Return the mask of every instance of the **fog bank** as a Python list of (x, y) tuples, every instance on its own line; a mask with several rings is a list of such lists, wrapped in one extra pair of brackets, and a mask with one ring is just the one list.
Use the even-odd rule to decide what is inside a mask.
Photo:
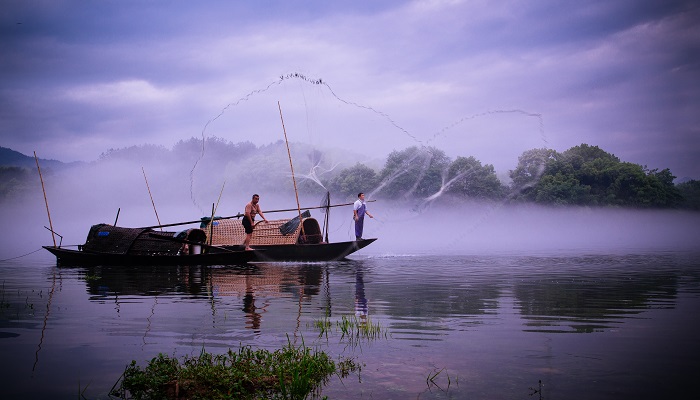
[[(359, 253), (357, 257), (428, 255), (633, 253), (657, 251), (691, 251), (699, 249), (700, 213), (674, 210), (645, 210), (586, 208), (554, 208), (519, 204), (470, 202), (457, 204), (445, 202), (418, 204), (368, 198), (368, 208), (375, 218), (366, 220), (364, 237), (380, 239)], [(131, 167), (104, 177), (91, 171), (73, 171), (63, 176), (48, 177), (46, 184), (47, 194), (54, 231), (63, 236), (62, 245), (83, 244), (91, 224), (104, 223), (113, 224), (119, 212), (118, 225), (133, 227), (191, 221), (210, 214), (212, 205), (217, 207), (216, 216), (230, 216), (241, 212), (255, 190), (255, 183), (245, 187), (239, 182), (234, 188), (224, 185), (211, 187), (207, 213), (193, 204), (187, 177), (176, 185), (152, 169), (147, 186), (141, 168)], [(34, 195), (6, 200), (0, 210), (0, 221), (4, 234), (0, 255), (2, 260), (24, 255), (52, 242), (46, 208), (39, 183)], [(292, 218), (297, 212), (274, 213), (270, 210), (293, 209), (297, 206), (292, 184), (275, 192), (261, 192), (261, 206), (269, 219)], [(354, 239), (351, 205), (331, 208), (329, 233), (330, 241), (346, 241)], [(320, 206), (320, 196), (300, 193), (301, 208)], [(310, 212), (322, 225), (324, 216), (321, 210), (314, 209)], [(29, 256), (46, 258), (51, 255), (42, 250)], [(333, 204), (344, 203), (349, 199), (331, 199)], [(184, 227), (167, 228), (176, 231)]]

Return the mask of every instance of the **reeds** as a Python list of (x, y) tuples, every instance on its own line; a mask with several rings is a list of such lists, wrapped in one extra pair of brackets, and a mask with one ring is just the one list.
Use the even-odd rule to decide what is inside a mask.
[[(374, 340), (382, 338), (387, 338), (388, 332), (378, 323), (373, 323), (368, 316), (359, 318), (356, 316), (347, 317), (342, 315), (341, 319), (335, 322), (336, 331), (341, 335), (340, 340), (346, 342), (351, 345), (359, 345), (362, 340)], [(319, 337), (324, 337), (328, 339), (329, 333), (332, 333), (332, 329), (334, 325), (327, 317), (318, 320), (314, 320), (313, 326), (319, 330)]]
[(113, 389), (111, 395), (126, 399), (251, 399), (259, 398), (304, 399), (311, 394), (319, 394), (321, 385), (332, 375), (337, 372), (342, 375), (359, 368), (351, 359), (340, 360), (338, 365), (324, 352), (313, 351), (304, 345), (297, 347), (290, 343), (283, 348), (272, 352), (264, 349), (254, 350), (249, 346), (242, 346), (236, 351), (229, 349), (227, 353), (218, 355), (209, 353), (203, 350), (198, 357), (185, 356), (181, 362), (177, 359), (161, 354), (149, 361), (148, 365), (142, 369), (133, 361), (126, 368), (122, 376)]

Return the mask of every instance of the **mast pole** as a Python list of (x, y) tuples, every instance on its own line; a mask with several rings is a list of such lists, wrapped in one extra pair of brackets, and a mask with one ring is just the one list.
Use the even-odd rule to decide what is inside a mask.
[[(141, 227), (141, 229), (151, 229), (184, 225), (198, 223), (202, 223), (201, 219), (199, 220), (181, 222), (159, 225), (145, 227)], [(353, 203), (345, 203), (341, 204), (337, 204), (328, 206), (324, 206), (304, 207), (306, 209), (315, 209), (328, 208), (353, 205)], [(298, 209), (281, 209), (277, 210), (265, 210), (265, 213), (287, 212), (296, 211)], [(221, 217), (217, 219), (229, 219), (240, 218), (244, 216), (244, 214), (239, 213), (231, 216)], [(374, 202), (377, 200), (368, 200), (365, 202)]]
[(329, 228), (329, 224), (330, 204), (330, 193), (331, 192), (327, 191), (327, 200), (326, 202), (327, 206), (325, 207), (326, 211), (325, 216), (325, 239), (326, 243), (329, 243), (328, 234)]
[(55, 247), (57, 247), (56, 244), (55, 236), (52, 224), (47, 197), (46, 194), (44, 183), (39, 164), (38, 159), (38, 158), (35, 151), (34, 150), (34, 154), (37, 167), (42, 187), (43, 194), (49, 221), (50, 230), (52, 234), (52, 238), (54, 246)]
[(286, 130), (284, 124), (281, 108), (280, 102), (278, 100), (278, 106), (280, 114), (285, 140), (286, 146), (287, 148), (291, 171), (294, 187), (300, 224), (301, 224), (301, 231), (302, 235), (305, 235), (304, 230), (299, 200), (297, 187), (294, 172), (290, 150), (287, 138)]
[[(142, 165), (142, 169), (144, 177), (148, 191), (154, 210), (158, 223), (158, 225), (161, 225), (154, 201), (152, 196), (148, 182), (146, 176), (144, 167)], [(162, 227), (161, 230), (162, 232)]]

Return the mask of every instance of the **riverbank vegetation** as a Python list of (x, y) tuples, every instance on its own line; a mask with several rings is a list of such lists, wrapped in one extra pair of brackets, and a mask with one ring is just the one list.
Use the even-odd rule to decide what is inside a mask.
[(419, 199), (432, 200), (444, 195), (459, 199), (470, 199), (536, 203), (545, 205), (609, 206), (643, 208), (683, 208), (696, 210), (700, 208), (700, 182), (692, 180), (676, 185), (674, 181), (675, 177), (669, 169), (660, 170), (622, 161), (617, 157), (595, 146), (580, 144), (561, 153), (547, 148), (527, 150), (519, 157), (517, 167), (508, 174), (511, 181), (507, 185), (500, 181), (492, 165), (484, 165), (474, 157), (458, 157), (452, 161), (441, 149), (411, 147), (405, 150), (392, 152), (388, 157), (383, 168), (377, 172), (361, 163), (341, 171), (328, 184), (329, 189), (350, 195), (349, 188), (357, 187), (361, 181), (366, 192), (373, 192), (375, 196), (393, 199)]
[(262, 398), (281, 399), (304, 399), (309, 396), (318, 397), (321, 386), (331, 375), (336, 374), (342, 378), (361, 368), (353, 359), (341, 359), (336, 363), (324, 352), (314, 351), (303, 345), (298, 347), (290, 344), (274, 352), (263, 349), (254, 350), (249, 346), (241, 346), (238, 351), (229, 350), (224, 354), (212, 354), (203, 350), (199, 356), (195, 357), (186, 356), (181, 360), (161, 354), (149, 361), (145, 367), (140, 368), (134, 360), (126, 368), (122, 376), (113, 389), (111, 395), (123, 399), (254, 399)]
[[(297, 171), (311, 171), (311, 174), (298, 173), (299, 188), (309, 194), (331, 192), (335, 199), (354, 200), (359, 190), (370, 193), (372, 198), (414, 201), (430, 201), (438, 199), (502, 201), (556, 205), (681, 209), (700, 210), (700, 181), (686, 179), (675, 184), (676, 176), (668, 169), (654, 169), (624, 161), (599, 147), (583, 143), (561, 152), (546, 148), (526, 150), (519, 156), (517, 166), (505, 174), (497, 174), (492, 164), (484, 164), (472, 155), (459, 156), (453, 159), (437, 148), (415, 146), (391, 152), (385, 160), (369, 165), (363, 163), (343, 164), (340, 158), (348, 156), (318, 150), (306, 145), (295, 145)], [(206, 139), (206, 153), (202, 153), (203, 143), (198, 139), (178, 142), (171, 151), (161, 146), (145, 145), (107, 151), (97, 161), (77, 167), (86, 168), (121, 162), (149, 162), (168, 167), (167, 172), (176, 176), (191, 176), (193, 163), (207, 173), (197, 179), (207, 179), (217, 185), (202, 185), (202, 190), (211, 190), (214, 198), (221, 181), (238, 188), (250, 183), (247, 175), (241, 177), (240, 171), (250, 171), (258, 177), (256, 190), (270, 193), (289, 185), (287, 152), (283, 142), (257, 147), (249, 142), (233, 143), (215, 137)], [(22, 154), (11, 152), (13, 164), (7, 156), (0, 160), (0, 200), (39, 190), (37, 173), (28, 167), (30, 159), (26, 155), (23, 163), (14, 160)], [(55, 160), (41, 160), (50, 164), (47, 173), (57, 173), (60, 169)], [(181, 184), (190, 184), (190, 180), (180, 180)]]

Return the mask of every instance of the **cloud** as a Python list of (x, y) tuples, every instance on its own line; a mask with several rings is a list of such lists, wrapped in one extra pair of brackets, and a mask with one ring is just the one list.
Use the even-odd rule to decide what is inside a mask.
[[(90, 160), (109, 148), (148, 143), (170, 146), (178, 140), (204, 134), (265, 144), (280, 139), (279, 100), (292, 137), (321, 145), (364, 147), (370, 157), (381, 157), (392, 150), (418, 144), (438, 145), (451, 155), (474, 156), (503, 172), (513, 166), (522, 150), (547, 146), (560, 151), (582, 143), (597, 145), (627, 161), (670, 169), (678, 175), (700, 177), (697, 110), (700, 100), (697, 76), (700, 39), (696, 22), (700, 11), (690, 2), (625, 1), (566, 4), (557, 2), (391, 1), (344, 3), (313, 1), (300, 3), (274, 2), (260, 4), (221, 2), (103, 2), (88, 4), (68, 1), (42, 3), (11, 1), (0, 20), (3, 58), (0, 62), (0, 137), (4, 145), (26, 153), (36, 149), (50, 158)], [(329, 85), (314, 85), (302, 80), (278, 80), (288, 73), (300, 73)]]
[(67, 100), (90, 104), (113, 106), (149, 104), (162, 103), (168, 103), (173, 100), (176, 94), (158, 88), (146, 81), (140, 80), (130, 80), (117, 82), (74, 87), (69, 90), (64, 94)]

